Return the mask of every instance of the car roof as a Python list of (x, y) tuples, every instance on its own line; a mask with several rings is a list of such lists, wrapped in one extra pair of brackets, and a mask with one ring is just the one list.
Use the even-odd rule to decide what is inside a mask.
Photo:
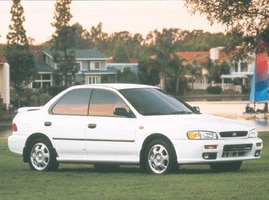
[(70, 87), (72, 88), (112, 88), (116, 90), (126, 89), (137, 88), (156, 88), (158, 87), (148, 85), (138, 84), (122, 83), (102, 83), (98, 84), (94, 84), (80, 85)]

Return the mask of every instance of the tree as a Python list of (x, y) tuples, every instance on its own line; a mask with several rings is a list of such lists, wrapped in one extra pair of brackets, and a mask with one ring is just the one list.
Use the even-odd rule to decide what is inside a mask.
[(137, 82), (137, 78), (135, 73), (130, 70), (132, 69), (128, 68), (124, 68), (123, 72), (122, 73), (119, 69), (117, 75), (117, 81), (120, 83), (135, 83)]
[(19, 0), (13, 0), (13, 4), (10, 12), (12, 16), (11, 20), (11, 24), (9, 27), (9, 32), (7, 36), (7, 45), (5, 49), (5, 55), (9, 63), (10, 67), (10, 73), (12, 85), (16, 91), (17, 97), (17, 106), (20, 107), (20, 99), (22, 95), (24, 88), (31, 82), (34, 75), (35, 75), (36, 69), (34, 58), (33, 54), (29, 51), (29, 47), (25, 29), (24, 30), (23, 23), (25, 20), (24, 15), (24, 10)]
[(185, 66), (183, 64), (185, 60), (184, 59), (180, 59), (176, 54), (173, 54), (171, 59), (168, 64), (169, 67), (173, 77), (175, 78), (175, 87), (172, 88), (176, 89), (174, 91), (176, 95), (181, 94), (182, 96), (185, 92), (185, 88), (186, 89), (184, 84), (180, 84), (180, 83), (184, 83), (185, 79), (184, 74), (185, 76)]
[(156, 66), (156, 62), (155, 62), (151, 59), (144, 59), (140, 61), (138, 67), (139, 71), (138, 73), (139, 81), (144, 84), (153, 85), (158, 85), (160, 82), (160, 78), (159, 74), (160, 74), (158, 66)]
[(171, 57), (175, 50), (173, 34), (174, 30), (172, 29), (163, 29), (162, 33), (156, 30), (150, 35), (148, 35), (148, 39), (151, 39), (152, 43), (152, 45), (150, 49), (149, 49), (151, 53), (154, 57), (153, 60), (159, 68), (160, 76), (160, 82), (161, 88), (166, 89), (165, 84), (167, 75), (170, 74), (170, 70), (168, 65), (172, 57)]
[(24, 10), (20, 2), (20, 0), (13, 0), (13, 4), (10, 11), (11, 16), (11, 23), (9, 26), (9, 31), (7, 37), (7, 43), (10, 44), (15, 44), (27, 47), (28, 45), (28, 40), (26, 36), (26, 32), (23, 26), (23, 22), (25, 21), (24, 12)]
[(90, 47), (89, 34), (89, 32), (85, 29), (78, 23), (76, 23), (71, 26), (74, 28), (75, 32), (75, 40), (76, 48), (79, 49), (86, 49)]
[(197, 75), (201, 75), (201, 71), (202, 71), (200, 66), (198, 65), (192, 64), (188, 64), (186, 67), (186, 71), (188, 72), (191, 77), (192, 86), (192, 90), (194, 89), (194, 85), (195, 79)]
[(214, 33), (205, 32), (201, 30), (194, 30), (190, 32), (184, 32), (183, 38), (181, 40), (177, 41), (177, 51), (207, 51), (211, 48), (213, 47), (226, 46), (227, 42), (226, 35), (223, 33)]
[[(249, 44), (252, 44), (252, 48), (256, 48), (258, 42), (260, 38), (265, 36), (269, 28), (268, 24), (269, 16), (269, 0), (213, 0), (209, 1), (201, 0), (185, 0), (185, 4), (189, 9), (193, 13), (197, 13), (205, 14), (208, 20), (212, 23), (217, 22), (227, 26), (228, 31), (242, 33), (242, 35), (246, 37), (244, 43), (239, 45), (242, 45), (249, 49)], [(269, 45), (269, 38), (265, 41), (268, 47)]]
[(54, 60), (57, 64), (56, 76), (60, 79), (59, 81), (66, 87), (72, 85), (74, 82), (76, 70), (75, 65), (75, 56), (76, 34), (76, 26), (69, 26), (69, 22), (72, 17), (70, 10), (70, 5), (73, 0), (56, 0), (55, 7), (55, 11), (54, 16), (55, 22), (51, 24), (57, 29), (53, 35), (52, 46), (52, 50), (54, 50)]
[(268, 14), (269, 6), (269, 0), (236, 0), (238, 1), (230, 0), (213, 0), (209, 1), (199, 0), (185, 0), (185, 4), (193, 13), (198, 12), (206, 15), (208, 20), (212, 23), (217, 22), (226, 25), (229, 29), (238, 28), (247, 35), (255, 35), (262, 32), (266, 29), (268, 25), (269, 13)]
[(99, 23), (96, 27), (92, 26), (91, 29), (91, 31), (89, 33), (89, 38), (91, 45), (92, 43), (92, 48), (95, 48), (102, 52), (109, 53), (107, 50), (108, 48), (108, 34), (103, 32), (102, 31), (102, 23)]
[(124, 63), (128, 63), (129, 61), (129, 56), (128, 56), (126, 47), (123, 42), (122, 40), (118, 40), (113, 50), (112, 55), (113, 62)]

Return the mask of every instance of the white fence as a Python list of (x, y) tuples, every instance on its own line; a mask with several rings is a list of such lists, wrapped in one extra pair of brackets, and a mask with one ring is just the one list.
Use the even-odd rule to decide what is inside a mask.
[[(219, 84), (213, 83), (212, 86), (217, 86), (221, 87), (223, 91), (228, 90), (232, 90), (239, 93), (242, 93), (242, 86), (240, 85), (236, 85), (229, 83), (223, 83), (225, 84), (217, 83)], [(193, 83), (192, 85), (192, 83), (188, 83), (188, 87), (191, 88), (192, 88), (193, 85), (193, 89), (198, 90), (206, 90), (209, 85), (210, 87), (210, 84)]]

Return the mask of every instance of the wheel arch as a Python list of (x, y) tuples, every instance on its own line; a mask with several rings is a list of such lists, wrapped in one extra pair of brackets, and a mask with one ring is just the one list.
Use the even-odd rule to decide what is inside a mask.
[(159, 139), (163, 140), (168, 143), (171, 147), (174, 155), (175, 156), (175, 160), (177, 163), (177, 155), (173, 144), (170, 139), (166, 136), (160, 133), (155, 133), (150, 135), (144, 140), (144, 141), (141, 148), (140, 153), (140, 162), (141, 164), (145, 161), (143, 160), (144, 156), (143, 156), (145, 153), (146, 149), (150, 142), (152, 142), (154, 140)]
[(35, 133), (28, 137), (28, 139), (26, 141), (25, 146), (23, 150), (23, 160), (24, 162), (28, 162), (29, 161), (28, 154), (30, 150), (30, 146), (31, 142), (35, 140), (36, 139), (42, 139), (49, 143), (52, 147), (54, 152), (55, 152), (55, 153), (57, 157), (57, 153), (51, 142), (51, 139), (50, 141), (49, 137), (42, 133)]

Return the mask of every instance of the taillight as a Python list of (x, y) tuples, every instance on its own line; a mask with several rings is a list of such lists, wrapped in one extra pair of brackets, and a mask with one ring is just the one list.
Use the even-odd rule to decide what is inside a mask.
[(18, 130), (17, 127), (18, 126), (14, 123), (12, 123), (12, 131), (15, 132)]

